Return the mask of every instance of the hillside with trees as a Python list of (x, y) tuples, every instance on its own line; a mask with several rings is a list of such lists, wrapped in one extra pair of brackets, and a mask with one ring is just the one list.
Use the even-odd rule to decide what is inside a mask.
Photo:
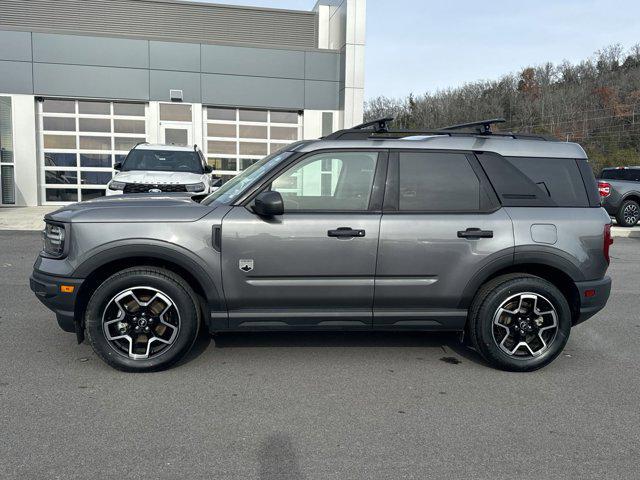
[(459, 87), (418, 95), (412, 94), (403, 99), (380, 97), (369, 100), (365, 106), (365, 119), (369, 120), (389, 115), (396, 116), (395, 128), (433, 128), (487, 118), (504, 117), (507, 123), (497, 127), (503, 131), (538, 133), (580, 143), (589, 155), (594, 171), (599, 172), (603, 166), (640, 165), (640, 43), (627, 51), (617, 44), (603, 49), (576, 65), (567, 62), (557, 65), (550, 63), (534, 67), (528, 67), (517, 73), (507, 74), (496, 80), (478, 81)]

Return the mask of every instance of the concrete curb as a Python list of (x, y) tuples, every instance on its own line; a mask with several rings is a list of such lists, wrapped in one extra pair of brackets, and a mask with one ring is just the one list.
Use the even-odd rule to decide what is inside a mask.
[(640, 227), (637, 226), (630, 228), (613, 226), (611, 231), (612, 237), (617, 238), (640, 238)]

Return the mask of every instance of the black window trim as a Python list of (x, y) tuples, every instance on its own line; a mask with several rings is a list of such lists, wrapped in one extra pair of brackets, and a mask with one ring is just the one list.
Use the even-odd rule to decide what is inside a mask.
[(327, 148), (293, 155), (272, 171), (268, 172), (235, 202), (232, 206), (242, 206), (251, 211), (251, 205), (256, 196), (270, 186), (274, 179), (295, 165), (310, 157), (318, 154), (334, 152), (366, 152), (378, 154), (369, 204), (366, 210), (305, 210), (285, 211), (284, 215), (307, 214), (382, 214), (382, 207), (385, 181), (387, 176), (389, 150), (378, 148)]
[[(477, 159), (472, 151), (466, 150), (432, 149), (408, 149), (391, 149), (389, 155), (389, 163), (387, 179), (385, 186), (385, 193), (383, 207), (383, 214), (431, 214), (436, 215), (451, 214), (455, 215), (460, 214), (491, 214), (502, 208), (497, 195), (492, 185)], [(488, 200), (487, 205), (483, 208), (481, 198), (481, 205), (479, 209), (475, 210), (400, 210), (399, 205), (400, 188), (399, 181), (399, 161), (400, 153), (441, 153), (464, 154), (468, 162), (479, 182), (480, 194), (485, 193)]]

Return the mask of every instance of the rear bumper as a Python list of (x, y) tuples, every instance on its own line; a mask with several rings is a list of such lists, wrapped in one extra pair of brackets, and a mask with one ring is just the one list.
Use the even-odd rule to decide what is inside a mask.
[[(58, 277), (45, 274), (34, 270), (30, 278), (30, 287), (37, 297), (44, 305), (55, 313), (58, 324), (64, 331), (71, 332), (76, 332), (75, 309), (77, 294), (84, 279)], [(62, 292), (61, 287), (63, 285), (73, 287), (73, 292), (67, 293)]]
[(606, 276), (599, 280), (580, 282), (576, 282), (580, 297), (580, 308), (579, 315), (575, 323), (578, 324), (588, 319), (593, 316), (605, 307), (609, 297), (611, 288), (611, 278)]

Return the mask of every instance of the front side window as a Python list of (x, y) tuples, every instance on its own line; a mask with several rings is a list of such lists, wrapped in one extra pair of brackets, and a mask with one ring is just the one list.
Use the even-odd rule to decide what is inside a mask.
[(305, 158), (285, 172), (272, 182), (271, 190), (279, 192), (283, 197), (285, 211), (363, 211), (368, 210), (378, 156), (378, 152), (326, 152)]
[(464, 154), (456, 153), (412, 152), (400, 152), (399, 157), (399, 211), (460, 211), (471, 212), (480, 210), (480, 183)]
[(122, 171), (131, 171), (135, 170), (146, 171), (156, 171), (185, 172), (202, 174), (204, 171), (203, 164), (199, 155), (194, 151), (149, 150), (141, 149), (135, 149), (130, 152), (125, 161), (122, 167)]

